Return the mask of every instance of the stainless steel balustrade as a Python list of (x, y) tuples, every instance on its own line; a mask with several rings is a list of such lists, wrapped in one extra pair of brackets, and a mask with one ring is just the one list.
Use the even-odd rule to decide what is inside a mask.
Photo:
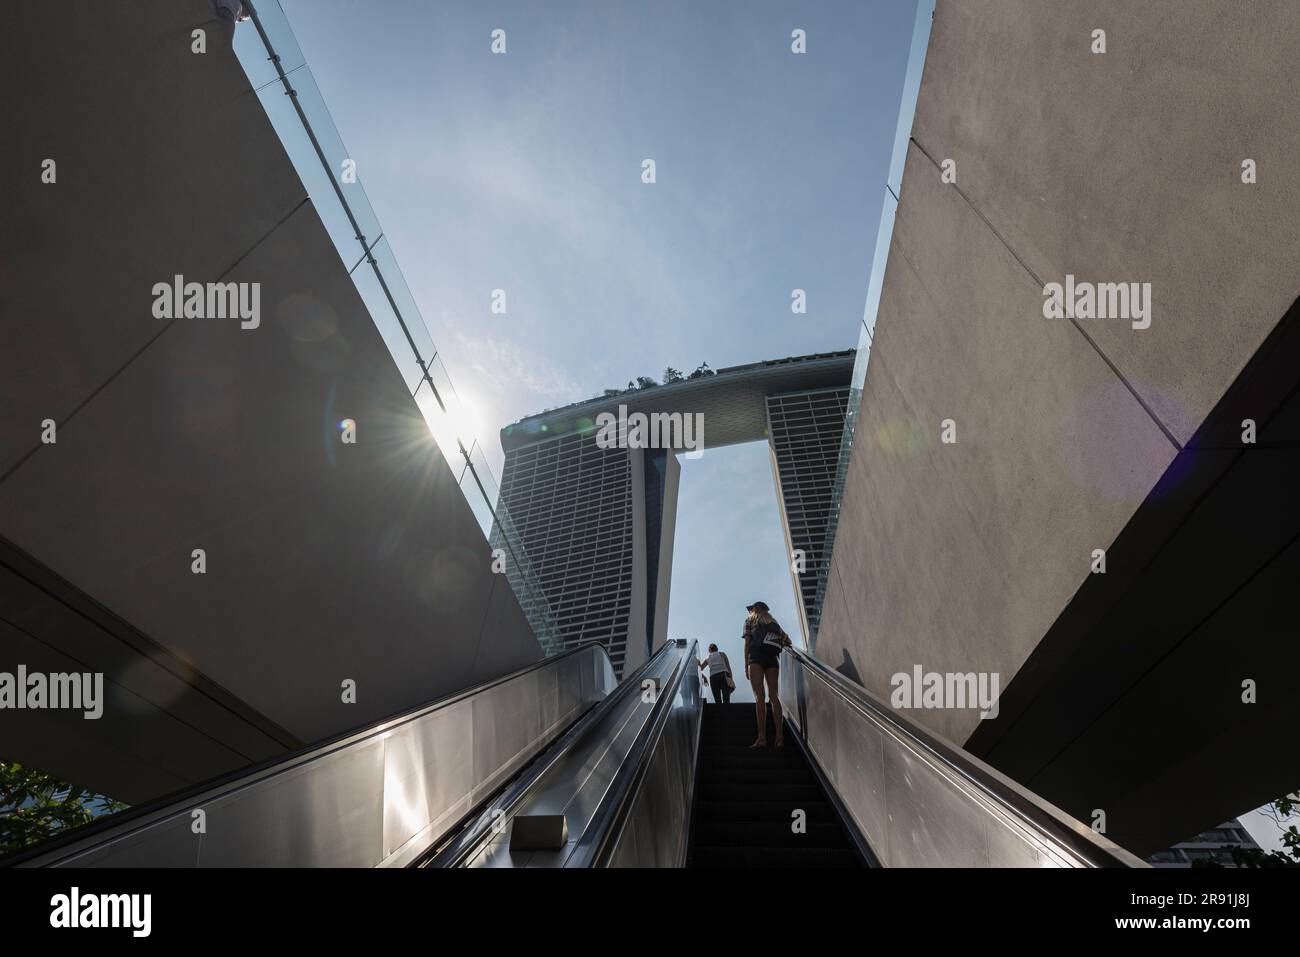
[(432, 868), (550, 866), (561, 866), (572, 845), (539, 856), (536, 852), (523, 852), (511, 849), (511, 826), (516, 815), (562, 814), (579, 836), (605, 794), (601, 776), (612, 776), (624, 757), (617, 740), (631, 727), (633, 735), (651, 709), (638, 707), (638, 698), (643, 681), (658, 682), (671, 666), (668, 647), (663, 647), (620, 683), (619, 687), (577, 721), (506, 788), (492, 798), (464, 828), (430, 850), (415, 866)]
[(857, 830), (881, 864), (888, 866), (934, 867), (1142, 867), (1145, 863), (966, 752), (899, 713), (856, 684), (800, 651), (788, 648), (781, 660), (779, 695), (786, 714)]
[[(366, 729), (239, 775), (156, 807), (136, 809), (22, 862), (22, 866), (393, 866), (411, 863), (443, 840), (431, 863), (445, 866), (676, 867), (684, 865), (703, 704), (694, 646), (671, 641), (618, 687), (605, 648), (593, 643)], [(1143, 862), (800, 650), (783, 652), (779, 692), (788, 719), (857, 836), (884, 866), (1144, 866)], [(571, 832), (564, 846), (551, 851), (511, 851), (509, 828), (487, 827), (498, 814), (564, 814)], [(457, 837), (446, 836), (472, 812), (479, 814)], [(494, 798), (495, 791), (532, 761), (532, 766)]]
[[(631, 823), (647, 813), (645, 802), (659, 796), (676, 802), (676, 810), (661, 822), (661, 839), (679, 846), (683, 843), (694, 771), (694, 739), (689, 737), (692, 712), (697, 728), (700, 703), (694, 644), (688, 649), (685, 642), (671, 642), (662, 647), (597, 708), (585, 716), (504, 791), (494, 797), (470, 826), (422, 863), (431, 867), (600, 867), (612, 854), (619, 834), (632, 834)], [(521, 816), (562, 816), (566, 823), (567, 837), (555, 847), (523, 849), (512, 845), (513, 831)], [(658, 781), (677, 783), (679, 790), (668, 794)], [(664, 859), (671, 866), (682, 861)]]
[[(254, 770), (151, 810), (144, 809), (23, 863), (27, 866), (395, 866), (410, 862), (556, 738), (585, 711), (609, 695), (617, 684), (606, 650), (594, 642), (345, 737)], [(195, 832), (201, 811), (202, 833)]]
[(686, 655), (680, 661), (671, 684), (661, 688), (658, 711), (624, 772), (625, 783), (614, 788), (608, 810), (609, 822), (603, 835), (573, 856), (571, 866), (648, 867), (683, 867), (686, 862), (688, 829), (693, 803), (703, 705), (697, 661), (698, 642), (692, 642)]

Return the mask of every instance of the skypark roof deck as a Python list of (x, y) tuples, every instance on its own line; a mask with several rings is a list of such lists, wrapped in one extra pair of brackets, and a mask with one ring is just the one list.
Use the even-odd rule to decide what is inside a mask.
[(575, 432), (594, 431), (597, 427), (596, 417), (603, 412), (617, 413), (621, 404), (630, 413), (700, 413), (704, 416), (707, 447), (716, 448), (765, 438), (767, 424), (766, 397), (783, 393), (845, 386), (851, 379), (856, 353), (853, 349), (745, 364), (716, 370), (714, 374), (594, 398), (525, 418), (500, 430), (504, 452), (541, 440)]

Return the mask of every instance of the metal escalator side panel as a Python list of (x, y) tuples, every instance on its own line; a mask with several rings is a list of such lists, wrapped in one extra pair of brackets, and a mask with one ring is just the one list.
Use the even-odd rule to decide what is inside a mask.
[(800, 744), (845, 813), (845, 823), (884, 866), (924, 866), (1142, 867), (1142, 861), (955, 745), (930, 731), (802, 651), (788, 648), (781, 660), (779, 694), (788, 721), (798, 732)]
[[(606, 650), (594, 642), (410, 712), (149, 809), (24, 860), (21, 866), (200, 866), (349, 867), (392, 866), (407, 863), (555, 739), (581, 715), (614, 689), (615, 681)], [(509, 702), (508, 719), (500, 715), (504, 703)]]

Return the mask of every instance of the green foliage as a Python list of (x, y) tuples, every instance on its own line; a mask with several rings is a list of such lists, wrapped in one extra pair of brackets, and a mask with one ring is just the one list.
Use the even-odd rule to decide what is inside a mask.
[[(703, 363), (688, 376), (684, 376), (682, 372), (672, 367), (668, 367), (664, 371), (662, 380), (663, 384), (667, 384), (683, 381), (687, 379), (695, 379), (715, 374), (713, 370), (709, 368), (707, 363)], [(603, 390), (605, 397), (612, 397), (624, 393), (656, 387), (660, 384), (653, 377), (639, 376), (634, 380), (630, 380), (623, 390), (609, 389)]]
[[(1300, 831), (1295, 823), (1287, 824), (1287, 819), (1300, 810), (1300, 792), (1293, 792), (1275, 800), (1263, 809), (1272, 819), (1280, 831), (1284, 850), (1272, 850), (1236, 848), (1227, 848), (1236, 867), (1251, 867), (1264, 868), (1300, 866)], [(1220, 866), (1212, 862), (1198, 862), (1193, 866)]]
[(1281, 840), (1284, 850), (1268, 852), (1267, 856), (1273, 859), (1271, 865), (1260, 864), (1256, 866), (1300, 866), (1300, 831), (1295, 823), (1288, 823), (1288, 819), (1300, 812), (1300, 791), (1289, 793), (1273, 801), (1265, 809), (1281, 833)]
[(0, 854), (7, 854), (29, 845), (45, 840), (66, 830), (87, 824), (98, 816), (123, 810), (127, 805), (58, 779), (52, 775), (12, 762), (0, 761)]

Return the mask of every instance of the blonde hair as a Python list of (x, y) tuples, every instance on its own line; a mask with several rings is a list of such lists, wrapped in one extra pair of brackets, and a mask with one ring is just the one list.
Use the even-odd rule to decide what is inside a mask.
[(770, 613), (755, 610), (749, 614), (748, 619), (751, 623), (768, 624), (772, 624), (776, 621)]

